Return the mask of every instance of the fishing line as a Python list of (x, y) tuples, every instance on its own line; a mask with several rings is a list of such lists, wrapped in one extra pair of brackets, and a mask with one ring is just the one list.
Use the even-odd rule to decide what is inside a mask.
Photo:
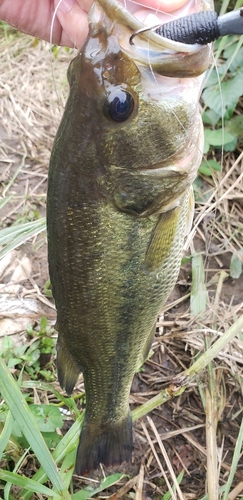
[[(158, 87), (160, 86), (155, 74), (154, 70), (153, 70), (150, 58), (150, 41), (148, 38), (148, 48), (147, 52), (148, 58), (149, 68), (153, 78), (155, 82)], [(168, 14), (164, 11), (160, 11), (159, 8), (159, 2), (158, 5), (156, 9), (154, 8), (152, 8), (150, 9), (154, 11), (154, 14), (152, 14), (156, 16), (160, 13), (165, 15)], [(174, 18), (173, 14), (170, 14), (170, 17)], [(134, 3), (137, 3), (132, 0), (130, 0)], [(130, 36), (130, 40), (131, 42), (131, 38)], [(148, 28), (151, 29), (153, 28)], [(142, 5), (141, 3), (140, 5)], [(146, 21), (146, 18), (145, 19)]]
[[(63, 111), (64, 107), (61, 96), (58, 89), (56, 82), (54, 71), (54, 62), (52, 50), (52, 47), (50, 47), (50, 52), (51, 72), (53, 85), (55, 94), (56, 94), (58, 104), (62, 111)], [(53, 41), (54, 24), (56, 19), (58, 10), (63, 0), (59, 0), (54, 10), (51, 22), (50, 31), (50, 35), (49, 42), (51, 46), (55, 45)], [(75, 42), (74, 47), (75, 49), (76, 44)]]
[(204, 207), (200, 212), (199, 217), (195, 221), (192, 229), (184, 245), (184, 249), (187, 249), (195, 235), (197, 229), (200, 224), (205, 216), (216, 208), (223, 199), (227, 198), (228, 194), (232, 191), (239, 182), (239, 180), (243, 179), (243, 171), (240, 175), (238, 179), (225, 191), (221, 197), (212, 204), (210, 204), (213, 199), (216, 195), (220, 187), (225, 183), (226, 179), (230, 176), (237, 165), (243, 158), (243, 152), (242, 152), (227, 173), (220, 183), (214, 191), (207, 202)]
[(213, 55), (213, 59), (218, 82), (220, 98), (222, 113), (221, 117), (222, 123), (222, 138), (221, 157), (221, 169), (223, 165), (224, 147), (224, 140), (225, 136), (224, 123), (224, 113), (223, 115), (224, 103), (222, 89), (221, 85), (221, 81), (220, 77), (216, 60), (214, 54)]
[[(63, 106), (61, 102), (61, 99), (56, 83), (54, 71), (54, 63), (53, 58), (52, 47), (50, 47), (50, 53), (51, 67), (52, 83), (53, 81), (54, 90), (56, 94), (57, 100), (59, 107), (63, 109)], [(53, 42), (53, 37), (54, 23), (56, 19), (57, 15), (57, 12), (63, 0), (59, 0), (54, 10), (54, 11), (51, 22), (50, 31), (50, 37), (49, 42), (51, 46), (54, 45)]]
[(59, 0), (54, 10), (54, 12), (52, 18), (50, 30), (50, 44), (53, 45), (53, 34), (54, 24), (57, 14), (57, 12), (60, 6), (63, 1), (64, 0)]
[[(150, 58), (150, 41), (148, 38), (147, 43), (147, 55), (150, 72), (157, 87), (160, 88), (160, 84), (153, 69)], [(176, 113), (170, 105), (169, 103), (166, 103), (167, 108), (173, 115), (183, 131), (187, 134), (188, 133), (186, 129), (180, 120)], [(198, 152), (203, 156), (203, 150), (202, 152), (197, 144), (198, 143), (192, 142), (193, 145)], [(194, 207), (188, 211), (190, 212), (192, 218), (195, 212)], [(156, 15), (160, 12), (158, 6), (157, 9), (153, 9), (154, 11), (154, 15)], [(172, 15), (174, 14), (170, 14), (171, 17), (176, 17)], [(164, 11), (162, 13), (166, 14)], [(136, 3), (138, 2), (134, 2), (132, 3)]]
[[(212, 53), (213, 64), (212, 67), (215, 67), (218, 83), (222, 113), (221, 115), (222, 125), (222, 136), (221, 157), (220, 161), (221, 169), (223, 170), (224, 147), (224, 139), (225, 135), (224, 126), (223, 102), (223, 97), (221, 85), (221, 81), (219, 73), (216, 59), (214, 53)], [(206, 269), (207, 261), (211, 255), (211, 253), (209, 257), (208, 249), (210, 246), (213, 237), (213, 233), (214, 232), (210, 231), (209, 235), (209, 242), (207, 238), (206, 237), (205, 246), (205, 253), (204, 266)], [(222, 182), (218, 184), (217, 185), (216, 180), (214, 176), (213, 179), (216, 187), (215, 190), (215, 195), (220, 189), (221, 184), (222, 186)], [(214, 219), (216, 218), (215, 209), (212, 208), (211, 212), (212, 211)], [(206, 163), (207, 163), (210, 169), (211, 169), (210, 165), (207, 159), (206, 158)], [(207, 213), (205, 213), (202, 219), (202, 222), (205, 217)], [(197, 225), (198, 230), (199, 229), (199, 225)]]
[[(160, 84), (153, 69), (151, 62), (150, 55), (150, 41), (148, 38), (147, 44), (148, 42), (147, 54), (148, 62), (150, 71), (152, 76), (155, 83), (158, 88), (160, 87)], [(186, 129), (183, 125), (170, 104), (166, 102), (166, 105), (168, 108), (172, 113), (183, 131), (183, 132), (187, 133)], [(164, 11), (160, 11), (159, 8), (159, 4), (158, 6), (155, 10), (155, 8), (151, 8), (154, 12), (155, 16), (160, 13), (165, 15), (169, 15), (172, 18), (176, 19), (173, 13), (168, 13)], [(200, 154), (205, 160), (203, 153), (200, 149), (196, 143), (192, 143), (195, 148), (197, 149)], [(137, 34), (141, 31), (147, 31), (152, 29), (154, 28), (145, 27), (147, 28), (137, 31), (136, 34)], [(140, 2), (135, 2), (134, 0), (130, 0), (133, 4), (137, 4)], [(138, 4), (141, 5), (143, 4)], [(132, 36), (130, 39), (131, 40)]]

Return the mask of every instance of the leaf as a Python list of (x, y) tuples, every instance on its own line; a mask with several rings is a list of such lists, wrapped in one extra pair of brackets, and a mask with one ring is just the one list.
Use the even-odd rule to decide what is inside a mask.
[(232, 254), (230, 265), (230, 275), (233, 279), (237, 279), (241, 276), (242, 272), (243, 253), (243, 250), (238, 251), (240, 252), (236, 252)]
[(242, 84), (243, 76), (243, 72), (241, 71), (233, 78), (227, 81), (228, 82), (223, 82), (221, 86), (222, 94), (223, 101), (226, 107), (227, 111), (227, 113), (225, 117), (227, 119), (231, 118), (231, 117), (236, 106), (238, 101), (239, 97), (241, 97), (243, 93), (243, 88)]
[(30, 491), (38, 493), (59, 499), (60, 499), (60, 496), (45, 486), (40, 484), (33, 480), (15, 473), (7, 471), (0, 469), (0, 479), (6, 482), (10, 482), (12, 484), (26, 488)]
[(202, 115), (203, 120), (204, 124), (207, 124), (213, 127), (218, 123), (222, 116), (217, 113), (212, 109), (207, 109)]
[(195, 254), (192, 258), (192, 275), (191, 296), (190, 300), (191, 314), (191, 318), (199, 317), (206, 311), (207, 305), (207, 292), (205, 282), (205, 274), (202, 255), (200, 254)]
[(0, 436), (0, 461), (2, 458), (2, 456), (7, 445), (10, 439), (11, 434), (14, 421), (13, 417), (10, 411), (8, 411), (6, 418), (5, 424)]
[[(79, 440), (80, 432), (80, 426), (82, 425), (84, 418), (84, 411), (77, 419), (72, 426), (58, 444), (56, 448), (53, 452), (53, 457), (55, 460), (56, 464), (59, 464), (67, 455), (69, 453), (73, 450), (77, 450)], [(39, 469), (33, 477), (33, 479), (41, 483), (46, 482), (48, 478), (47, 473), (44, 472), (44, 468), (42, 463), (42, 468)], [(20, 496), (22, 500), (29, 500), (32, 494), (27, 490), (22, 491)], [(46, 387), (48, 385), (42, 384)]]
[(202, 98), (206, 107), (207, 107), (214, 110), (217, 114), (217, 115), (221, 117), (224, 116), (224, 115), (226, 111), (226, 107), (224, 102), (222, 102), (221, 94), (219, 92), (218, 88), (218, 84), (216, 85), (211, 87), (207, 87), (202, 93)]
[(41, 432), (55, 432), (56, 428), (61, 428), (63, 421), (64, 417), (61, 413), (58, 407), (51, 405), (47, 405), (43, 404), (41, 405), (35, 404), (31, 404), (33, 405), (29, 405), (31, 412), (35, 419), (36, 424)]
[(231, 134), (239, 139), (239, 138), (243, 138), (243, 115), (236, 115), (238, 116), (234, 116), (230, 121), (228, 121), (225, 127), (225, 130)]
[(12, 357), (14, 358), (10, 358), (7, 364), (8, 364), (8, 368), (12, 368), (16, 366), (17, 365), (22, 362), (22, 359), (20, 358), (16, 358)]
[(205, 137), (205, 140), (211, 145), (216, 147), (220, 147), (225, 144), (232, 142), (235, 139), (233, 135), (221, 128), (220, 128), (216, 130), (205, 129), (204, 133)]
[(9, 195), (11, 196), (8, 196), (0, 200), (0, 210), (12, 199), (13, 195)]
[(49, 449), (53, 449), (56, 448), (57, 444), (61, 441), (61, 436), (56, 432), (42, 432), (42, 435)]
[[(184, 472), (185, 474), (184, 468), (177, 477), (177, 482), (179, 486), (184, 476)], [(168, 491), (164, 494), (166, 495), (163, 495), (162, 500), (169, 500), (171, 499), (171, 495), (170, 491)], [(172, 486), (172, 490), (174, 493), (175, 489), (175, 485)]]
[(218, 115), (227, 119), (231, 118), (231, 117), (236, 106), (239, 98), (243, 93), (242, 78), (243, 80), (243, 70), (241, 69), (234, 77), (221, 84), (221, 92), (219, 92), (218, 85), (212, 86), (207, 88), (203, 91), (202, 95), (205, 105), (214, 110)]
[(198, 175), (193, 183), (193, 186), (194, 194), (196, 202), (201, 203), (207, 203), (207, 202), (210, 198), (213, 192), (213, 189), (209, 187), (207, 182), (199, 176)]
[(223, 55), (224, 59), (228, 62), (228, 60), (232, 57), (233, 57), (232, 61), (228, 69), (229, 71), (234, 72), (237, 68), (241, 68), (243, 65), (243, 47), (241, 47), (238, 51), (236, 55), (233, 54), (235, 53), (238, 43), (234, 43), (232, 44), (231, 44), (224, 50)]
[(40, 332), (42, 332), (42, 333), (46, 331), (47, 326), (48, 322), (47, 317), (43, 315), (41, 318), (40, 323)]
[(93, 495), (93, 491), (94, 491), (91, 486), (87, 486), (87, 487), (82, 490), (81, 490), (73, 495), (73, 500), (86, 500), (92, 497)]
[(6, 335), (5, 335), (2, 341), (2, 347), (1, 354), (8, 350), (13, 348), (13, 339)]
[(212, 170), (221, 171), (221, 164), (216, 161), (212, 159), (210, 159), (207, 161), (203, 160), (199, 168), (199, 172), (204, 175), (208, 176), (212, 176)]
[(227, 500), (229, 497), (229, 493), (230, 489), (232, 486), (235, 476), (237, 470), (239, 470), (239, 461), (242, 455), (243, 433), (243, 419), (242, 419), (240, 428), (234, 448), (234, 452), (229, 474), (224, 493), (222, 500)]
[(121, 473), (116, 473), (118, 474), (113, 474), (104, 479), (101, 483), (99, 487), (93, 490), (89, 486), (83, 490), (82, 490), (78, 492), (73, 495), (73, 500), (85, 500), (90, 498), (104, 490), (115, 484), (121, 479), (125, 476)]
[(225, 144), (224, 147), (224, 151), (226, 152), (235, 151), (237, 144), (237, 138), (234, 138), (234, 140), (230, 142)]
[(219, 84), (219, 78), (217, 72), (214, 68), (210, 68), (207, 73), (206, 80), (206, 82), (204, 86), (206, 88), (214, 86)]
[(15, 225), (5, 228), (0, 231), (0, 245), (5, 247), (0, 250), (0, 258), (4, 257), (7, 253), (24, 243), (30, 238), (36, 235), (45, 230), (46, 226), (46, 218), (42, 218), (31, 222)]
[(77, 450), (75, 449), (70, 452), (71, 453), (66, 454), (61, 467), (60, 472), (64, 482), (65, 486), (68, 488), (72, 479), (72, 476), (74, 471), (76, 458)]
[(0, 359), (0, 391), (13, 416), (17, 418), (18, 424), (22, 432), (25, 436), (39, 461), (42, 465), (54, 487), (62, 496), (63, 500), (70, 500), (70, 495), (66, 490), (56, 465), (50, 453), (40, 432), (33, 416), (17, 384), (1, 358)]

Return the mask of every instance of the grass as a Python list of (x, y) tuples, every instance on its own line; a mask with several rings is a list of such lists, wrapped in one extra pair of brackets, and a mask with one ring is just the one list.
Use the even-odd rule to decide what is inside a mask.
[[(53, 361), (56, 337), (53, 327), (55, 317), (47, 283), (45, 228), (45, 202), (47, 167), (52, 140), (61, 115), (66, 92), (65, 73), (71, 54), (61, 49), (55, 50), (54, 76), (59, 88), (58, 98), (53, 90), (50, 74), (50, 58), (47, 45), (24, 36), (15, 34), (4, 27), (0, 43), (3, 98), (0, 105), (3, 127), (14, 140), (3, 142), (1, 146), (3, 189), (0, 205), (3, 214), (0, 235), (1, 256), (4, 264), (0, 269), (4, 293), (10, 299), (20, 294), (24, 305), (27, 297), (39, 305), (40, 312), (26, 312), (24, 344), (19, 335), (5, 337), (2, 341), (0, 356), (0, 390), (2, 397), (0, 412), (0, 488), (4, 499), (71, 498), (77, 500), (93, 498), (133, 498), (141, 500), (144, 488), (152, 498), (161, 500), (193, 498), (204, 500), (243, 500), (242, 463), (243, 424), (241, 407), (243, 327), (241, 287), (237, 293), (238, 283), (242, 283), (243, 220), (242, 215), (242, 88), (242, 37), (228, 37), (216, 43), (217, 72), (214, 68), (209, 74), (203, 94), (203, 115), (205, 127), (205, 158), (195, 183), (196, 211), (194, 230), (189, 237), (190, 255), (182, 268), (176, 296), (170, 300), (158, 322), (158, 333), (153, 345), (154, 355), (136, 377), (143, 391), (133, 390), (131, 397), (135, 427), (135, 458), (138, 469), (129, 476), (111, 472), (103, 478), (84, 480), (73, 475), (75, 456), (83, 414), (85, 398), (81, 379), (78, 393), (69, 398), (65, 397), (56, 382)], [(0, 326), (4, 332), (13, 316), (12, 326), (18, 320), (12, 302), (8, 302), (8, 316)], [(20, 258), (26, 252), (32, 267), (28, 273)], [(60, 429), (70, 421), (72, 425), (63, 437)], [(230, 3), (225, 1), (220, 6), (225, 12)], [(221, 94), (218, 85), (218, 74), (221, 82)], [(239, 7), (242, 1), (229, 5)]]
[[(31, 410), (20, 388), (2, 359), (0, 357), (0, 392), (11, 414), (8, 413), (2, 433), (0, 442), (1, 460), (12, 433), (15, 419), (21, 432), (43, 469), (43, 473), (38, 471), (37, 476), (38, 480), (26, 478), (15, 472), (0, 470), (0, 479), (6, 482), (8, 491), (11, 483), (25, 489), (27, 494), (21, 493), (21, 498), (28, 499), (33, 491), (38, 493), (59, 499), (68, 499), (74, 498), (78, 500), (88, 498), (85, 493), (71, 496), (68, 491), (74, 470), (75, 452), (78, 442), (80, 430), (80, 424), (83, 419), (83, 414), (76, 420), (71, 429), (56, 446), (55, 453), (51, 454), (39, 428), (36, 416)], [(206, 366), (210, 367), (212, 361), (243, 328), (243, 316), (241, 316), (229, 330), (220, 338), (188, 369), (175, 378), (169, 387), (133, 412), (133, 421), (137, 420), (168, 400), (183, 393), (196, 377)], [(217, 457), (212, 461), (212, 455), (216, 450), (215, 445), (211, 450), (210, 443), (215, 443), (217, 425), (212, 425), (212, 412), (216, 411), (213, 397), (216, 393), (215, 379), (210, 376), (210, 393), (207, 389), (206, 425), (208, 432), (208, 474), (209, 484), (211, 488), (217, 489), (218, 483), (215, 479), (215, 472), (217, 472)], [(229, 492), (240, 457), (243, 437), (243, 426), (242, 424), (235, 449), (231, 470), (225, 491)], [(122, 478), (122, 474), (108, 476), (98, 488), (93, 489), (88, 488), (88, 493), (90, 497), (111, 486)], [(149, 423), (166, 458), (167, 464), (169, 459), (166, 454), (153, 422), (149, 418)], [(38, 407), (43, 417), (41, 421), (43, 427), (43, 418), (49, 419), (52, 407), (48, 407), (46, 415), (42, 404)], [(57, 465), (63, 457), (59, 450), (65, 451), (65, 465), (58, 470)], [(53, 424), (60, 427), (60, 416), (55, 413), (52, 417)], [(47, 479), (53, 484), (51, 489), (41, 485)], [(175, 489), (179, 487), (172, 468), (171, 474), (174, 479)], [(153, 452), (160, 464), (157, 453), (152, 445)], [(46, 428), (53, 431), (53, 427), (48, 424)], [(208, 498), (213, 498), (211, 490)], [(214, 477), (214, 483), (209, 479)], [(212, 472), (212, 463), (215, 464)], [(78, 411), (76, 407), (76, 415)]]

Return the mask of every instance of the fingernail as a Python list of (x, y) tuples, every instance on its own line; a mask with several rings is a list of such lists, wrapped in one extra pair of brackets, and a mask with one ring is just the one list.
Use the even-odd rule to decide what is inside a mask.
[(64, 13), (65, 14), (69, 11), (75, 2), (75, 0), (62, 0), (60, 3), (59, 7), (60, 11)]

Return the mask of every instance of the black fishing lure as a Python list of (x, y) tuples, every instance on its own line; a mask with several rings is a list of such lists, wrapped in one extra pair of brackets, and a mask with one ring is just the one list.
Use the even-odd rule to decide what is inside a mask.
[(172, 40), (186, 44), (196, 44), (205, 45), (214, 41), (222, 36), (235, 34), (239, 35), (243, 34), (243, 8), (230, 12), (220, 17), (215, 11), (203, 11), (186, 16), (153, 28), (146, 28), (138, 31), (130, 37), (130, 44), (133, 44), (133, 38), (142, 32), (152, 29), (161, 36)]

